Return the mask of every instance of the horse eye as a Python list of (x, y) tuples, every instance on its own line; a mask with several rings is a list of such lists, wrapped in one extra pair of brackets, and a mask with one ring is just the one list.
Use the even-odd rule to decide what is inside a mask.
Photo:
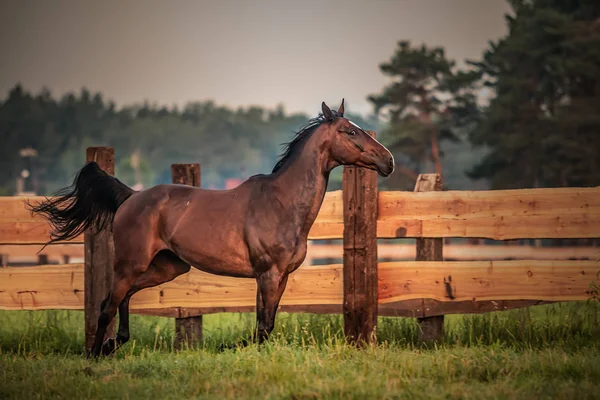
[(352, 130), (349, 132), (351, 136), (352, 136), (356, 135), (356, 131), (354, 130)]

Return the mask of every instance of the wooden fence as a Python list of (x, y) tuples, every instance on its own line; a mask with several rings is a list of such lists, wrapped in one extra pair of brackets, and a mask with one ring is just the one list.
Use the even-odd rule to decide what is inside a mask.
[[(596, 260), (573, 260), (559, 259), (531, 260), (526, 252), (521, 260), (499, 261), (443, 261), (443, 237), (486, 238), (499, 240), (549, 238), (600, 238), (600, 188), (571, 188), (483, 191), (439, 191), (440, 182), (436, 174), (420, 175), (415, 192), (378, 192), (375, 172), (353, 167), (345, 167), (343, 191), (327, 192), (318, 217), (309, 235), (309, 239), (343, 239), (343, 264), (303, 266), (291, 275), (280, 305), (282, 311), (326, 313), (343, 313), (348, 340), (371, 340), (374, 336), (377, 315), (416, 317), (420, 320), (424, 340), (439, 339), (442, 332), (443, 315), (455, 313), (476, 313), (522, 307), (550, 302), (584, 300), (590, 297), (590, 284), (598, 281), (597, 275), (600, 265)], [(83, 264), (45, 265), (30, 267), (0, 268), (0, 310), (73, 309), (86, 311), (86, 337), (95, 329), (95, 317), (110, 278), (111, 262), (111, 240), (95, 237), (86, 240)], [(146, 289), (133, 296), (130, 305), (133, 313), (175, 317), (186, 335), (201, 332), (201, 315), (214, 312), (255, 311), (255, 280), (217, 276), (194, 270), (158, 287)], [(44, 219), (29, 214), (25, 207), (25, 197), (0, 197), (0, 245), (40, 245), (47, 241), (50, 228)], [(417, 244), (414, 253), (417, 261), (378, 262), (377, 238), (416, 238)], [(88, 159), (109, 160), (101, 167), (110, 172), (111, 153), (96, 148), (88, 150)], [(83, 236), (70, 243), (52, 246), (67, 246), (84, 243)], [(191, 179), (180, 183), (198, 184)]]

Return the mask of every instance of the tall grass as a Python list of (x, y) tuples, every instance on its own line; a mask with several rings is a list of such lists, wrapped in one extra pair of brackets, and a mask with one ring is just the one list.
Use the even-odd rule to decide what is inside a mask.
[(344, 343), (342, 316), (280, 313), (272, 339), (263, 346), (251, 346), (220, 351), (221, 344), (230, 345), (249, 334), (254, 326), (254, 314), (218, 314), (204, 316), (204, 340), (199, 349), (173, 350), (174, 322), (169, 318), (132, 316), (131, 326), (132, 340), (110, 358), (92, 361), (83, 357), (83, 313), (74, 311), (0, 312), (0, 399), (66, 398), (135, 399), (229, 398), (234, 399), (528, 399), (600, 399), (600, 329), (598, 321), (599, 302), (581, 302), (540, 306), (526, 309), (477, 315), (458, 315), (445, 317), (445, 341), (434, 348), (426, 348), (417, 342), (418, 326), (413, 318), (379, 318), (378, 345), (358, 350)]
[[(450, 315), (445, 318), (445, 336), (442, 346), (496, 346), (533, 349), (554, 346), (573, 348), (600, 343), (600, 303), (591, 301), (544, 305), (510, 311), (468, 315)], [(0, 311), (0, 349), (3, 353), (82, 354), (84, 338), (83, 325), (83, 313), (78, 311)], [(343, 335), (343, 319), (341, 315), (324, 315), (279, 313), (272, 340), (280, 344), (305, 347), (329, 345), (346, 342)], [(206, 351), (217, 351), (223, 345), (231, 345), (250, 335), (255, 324), (254, 313), (226, 313), (203, 316), (204, 340), (201, 346)], [(174, 329), (174, 319), (131, 315), (131, 340), (122, 351), (137, 355), (141, 349), (156, 351), (173, 351)], [(418, 326), (414, 318), (380, 317), (378, 323), (378, 343), (382, 345), (416, 348), (421, 346), (418, 341)]]

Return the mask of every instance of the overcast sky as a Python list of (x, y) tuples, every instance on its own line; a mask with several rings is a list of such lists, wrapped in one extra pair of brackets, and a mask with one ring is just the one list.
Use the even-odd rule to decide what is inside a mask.
[(281, 102), (289, 112), (301, 111), (316, 115), (323, 100), (337, 107), (342, 97), (346, 98), (347, 110), (364, 114), (372, 110), (365, 96), (380, 91), (387, 81), (377, 67), (392, 55), (398, 40), (409, 40), (417, 44), (445, 46), (448, 56), (458, 61), (479, 57), (488, 44), (506, 33), (504, 14), (510, 10), (505, 0), (374, 0), (370, 1), (296, 0), (188, 0), (0, 0), (0, 98), (5, 98), (8, 90), (19, 81), (28, 90), (36, 92), (46, 85), (55, 96), (86, 86), (121, 105), (147, 100), (163, 105), (181, 105), (189, 101), (213, 99), (220, 104), (234, 106), (256, 104), (272, 107)]

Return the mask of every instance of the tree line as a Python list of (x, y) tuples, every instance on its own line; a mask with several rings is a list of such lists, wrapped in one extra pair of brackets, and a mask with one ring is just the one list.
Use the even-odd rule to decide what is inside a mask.
[[(379, 139), (391, 149), (397, 160), (398, 172), (382, 182), (383, 189), (412, 190), (417, 173), (436, 172), (443, 174), (446, 189), (488, 188), (492, 189), (600, 185), (600, 3), (592, 0), (510, 0), (511, 14), (506, 16), (508, 35), (490, 43), (478, 60), (467, 60), (462, 68), (446, 56), (444, 48), (399, 41), (389, 60), (379, 64), (380, 71), (391, 79), (389, 84), (369, 97), (374, 112), (373, 116), (348, 115), (365, 129), (377, 130)], [(74, 173), (83, 163), (86, 146), (105, 145), (116, 147), (117, 176), (130, 185), (140, 183), (146, 186), (170, 181), (170, 163), (201, 161), (203, 186), (222, 187), (226, 178), (245, 178), (256, 173), (269, 173), (282, 146), (312, 115), (286, 113), (282, 106), (271, 109), (252, 107), (234, 109), (218, 105), (211, 101), (190, 103), (181, 109), (154, 106), (146, 103), (118, 108), (100, 94), (84, 90), (55, 99), (46, 89), (33, 95), (17, 84), (0, 104), (0, 194), (14, 194), (16, 179), (27, 169), (29, 189), (39, 194), (48, 194), (70, 182)], [(331, 188), (339, 188), (341, 175), (339, 170), (332, 177)]]

